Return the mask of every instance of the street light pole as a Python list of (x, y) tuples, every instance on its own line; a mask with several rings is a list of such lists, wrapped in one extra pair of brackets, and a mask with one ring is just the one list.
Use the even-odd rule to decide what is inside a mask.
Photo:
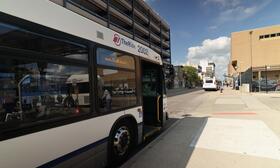
[(252, 43), (252, 37), (253, 31), (251, 31), (249, 32), (250, 36), (250, 48), (251, 60), (250, 58), (251, 64), (251, 72), (250, 87), (250, 92), (252, 92), (252, 91), (253, 87), (252, 89), (253, 75), (253, 69), (252, 65), (253, 67), (252, 60), (253, 56)]
[(268, 93), (267, 82), (267, 65), (265, 65), (265, 69), (266, 79), (265, 77), (266, 83), (266, 93)]
[(242, 83), (242, 72), (240, 70), (240, 76), (239, 74), (240, 79), (239, 90), (241, 89)]

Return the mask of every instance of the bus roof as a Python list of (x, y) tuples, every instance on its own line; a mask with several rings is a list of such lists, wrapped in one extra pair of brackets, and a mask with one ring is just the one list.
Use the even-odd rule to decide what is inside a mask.
[[(14, 16), (51, 28), (82, 38), (104, 45), (133, 54), (158, 63), (162, 65), (162, 61), (160, 55), (158, 54), (150, 48), (114, 31), (99, 24), (80, 15), (75, 13), (52, 2), (48, 0), (20, 1), (15, 2), (10, 0), (1, 0), (0, 10), (1, 12)], [(104, 38), (99, 38), (98, 34), (102, 34)]]

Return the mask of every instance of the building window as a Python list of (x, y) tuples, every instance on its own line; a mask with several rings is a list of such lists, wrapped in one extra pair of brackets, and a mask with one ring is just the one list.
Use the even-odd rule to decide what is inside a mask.
[(97, 71), (97, 78), (98, 82), (97, 86), (99, 110), (101, 112), (109, 112), (134, 106), (137, 104), (136, 89), (136, 81), (135, 66), (135, 62), (134, 57), (123, 53), (116, 52), (102, 48), (97, 48), (97, 62), (98, 66)]
[(269, 35), (264, 35), (264, 38), (269, 38)]
[(259, 38), (260, 40), (266, 38), (264, 39), (271, 38), (275, 38), (280, 36), (280, 33), (272, 33), (274, 34), (260, 35)]
[(13, 59), (5, 58), (0, 62), (0, 79), (1, 83), (0, 90), (0, 125), (8, 123), (20, 123), (24, 125), (35, 123), (40, 123), (43, 121), (56, 119), (79, 115), (90, 111), (88, 69), (87, 67), (83, 67), (71, 65), (66, 65), (59, 63), (51, 63), (42, 61)]

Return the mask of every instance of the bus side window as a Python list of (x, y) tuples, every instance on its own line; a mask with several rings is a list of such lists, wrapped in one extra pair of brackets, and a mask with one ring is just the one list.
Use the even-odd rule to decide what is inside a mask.
[(133, 72), (128, 72), (121, 70), (110, 69), (98, 68), (98, 91), (99, 107), (99, 111), (102, 112), (108, 112), (116, 110), (133, 106), (137, 104), (136, 91), (135, 93), (136, 88), (135, 73)]
[[(90, 104), (89, 99), (88, 68), (86, 67), (75, 66), (32, 61), (10, 59), (6, 59), (0, 63), (0, 67), (5, 67), (0, 70), (0, 77), (2, 84), (0, 88), (0, 124), (2, 123), (13, 121), (17, 121), (28, 124), (43, 120), (71, 116), (89, 112)], [(75, 83), (74, 81), (80, 81)]]
[(99, 112), (103, 112), (106, 113), (123, 109), (137, 105), (136, 88), (136, 81), (135, 64), (135, 60), (133, 56), (127, 54), (106, 49), (102, 48), (97, 48), (97, 65), (98, 63), (97, 73), (98, 85), (97, 83), (98, 99), (98, 103), (99, 107), (98, 108)]

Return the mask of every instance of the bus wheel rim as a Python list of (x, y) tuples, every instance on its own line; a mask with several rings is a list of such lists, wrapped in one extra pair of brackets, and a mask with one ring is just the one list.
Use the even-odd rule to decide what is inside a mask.
[(128, 150), (130, 143), (130, 133), (128, 127), (124, 126), (121, 127), (117, 130), (115, 134), (113, 143), (114, 149), (115, 154), (119, 156), (122, 156), (126, 154)]

